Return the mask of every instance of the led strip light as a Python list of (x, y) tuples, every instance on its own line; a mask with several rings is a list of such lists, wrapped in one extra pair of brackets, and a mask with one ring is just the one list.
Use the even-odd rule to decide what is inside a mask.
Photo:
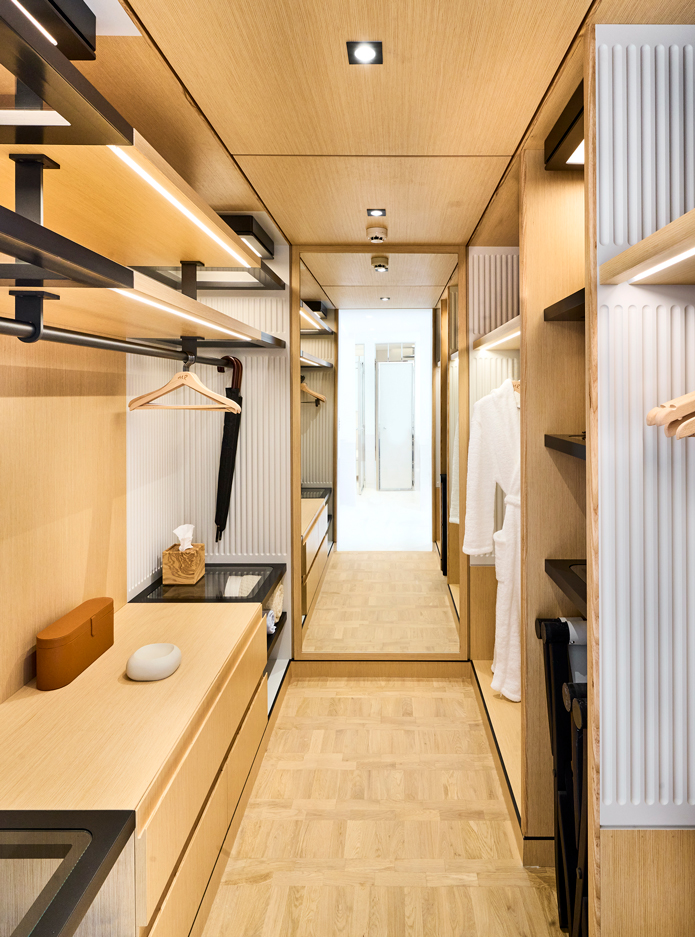
[(203, 326), (207, 328), (211, 328), (244, 341), (251, 341), (251, 338), (242, 334), (225, 328), (192, 315), (182, 312), (174, 308), (131, 292), (117, 288), (112, 288), (112, 291), (126, 297), (164, 311)]

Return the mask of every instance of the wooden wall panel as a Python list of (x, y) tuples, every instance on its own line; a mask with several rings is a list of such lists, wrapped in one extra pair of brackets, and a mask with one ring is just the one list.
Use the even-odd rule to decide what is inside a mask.
[(668, 937), (691, 934), (695, 917), (695, 891), (692, 886), (692, 874), (695, 867), (695, 829), (603, 829), (600, 835), (602, 870), (601, 932), (608, 937)]
[(492, 660), (494, 651), (496, 611), (497, 580), (494, 566), (470, 565), (470, 660)]
[(35, 634), (87, 598), (112, 595), (117, 609), (125, 603), (126, 569), (125, 355), (46, 343), (25, 345), (10, 337), (0, 338), (3, 365), (0, 371), (0, 432), (3, 443), (0, 502), (2, 520), (3, 596), (0, 629), (0, 700), (8, 698), (33, 676)]
[(584, 323), (546, 323), (543, 319), (543, 308), (584, 286), (584, 197), (582, 173), (545, 172), (542, 150), (528, 150), (523, 154), (521, 168), (520, 289), (522, 332), (521, 360), (522, 614), (522, 707), (523, 759), (522, 828), (525, 836), (550, 836), (553, 832), (552, 773), (541, 644), (534, 633), (536, 617), (578, 614), (544, 571), (545, 558), (580, 558), (586, 555), (584, 463), (544, 447), (544, 433), (577, 433), (585, 430), (584, 367)]

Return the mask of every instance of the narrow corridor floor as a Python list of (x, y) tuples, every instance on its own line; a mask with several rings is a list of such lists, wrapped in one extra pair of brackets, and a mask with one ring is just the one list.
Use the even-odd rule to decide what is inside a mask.
[(559, 937), (552, 871), (523, 869), (472, 689), (456, 679), (346, 679), (308, 678), (290, 684), (203, 937), (502, 937)]
[(305, 626), (302, 647), (306, 653), (417, 654), (455, 654), (459, 652), (459, 635), (446, 581), (440, 570), (438, 554), (434, 550), (426, 552), (333, 552), (316, 604)]

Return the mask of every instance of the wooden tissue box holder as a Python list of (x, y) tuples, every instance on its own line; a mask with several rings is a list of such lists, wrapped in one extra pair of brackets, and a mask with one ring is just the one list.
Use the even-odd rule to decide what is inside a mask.
[(175, 544), (162, 552), (162, 579), (163, 585), (191, 585), (197, 583), (203, 576), (205, 572), (205, 545), (201, 543), (193, 543), (188, 550), (181, 552), (179, 548), (181, 544)]

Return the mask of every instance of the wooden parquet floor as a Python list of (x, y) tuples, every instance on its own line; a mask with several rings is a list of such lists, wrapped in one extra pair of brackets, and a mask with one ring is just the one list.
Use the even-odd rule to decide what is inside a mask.
[(290, 685), (204, 932), (204, 937), (479, 937), (559, 937), (551, 870), (524, 870), (520, 860), (472, 689), (456, 679), (346, 679), (306, 678)]
[(305, 626), (302, 647), (306, 653), (417, 654), (456, 654), (459, 650), (458, 631), (445, 580), (439, 568), (439, 558), (436, 552), (334, 552), (330, 556), (327, 572), (314, 608)]

